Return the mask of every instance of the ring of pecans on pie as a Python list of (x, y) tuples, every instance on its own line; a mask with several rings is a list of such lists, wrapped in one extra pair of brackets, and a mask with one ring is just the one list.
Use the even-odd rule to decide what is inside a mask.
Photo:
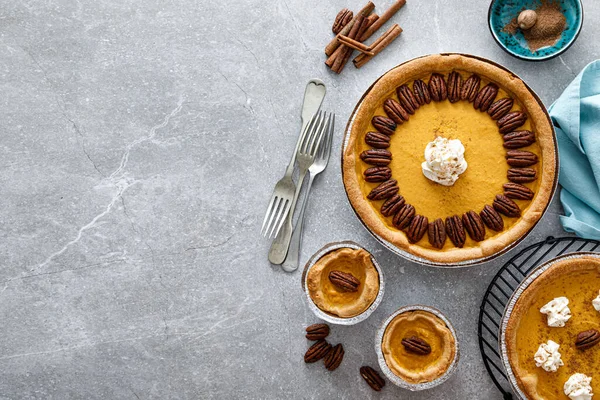
[[(380, 209), (383, 216), (392, 218), (392, 223), (396, 228), (404, 230), (410, 243), (415, 243), (421, 240), (427, 232), (429, 242), (434, 248), (442, 249), (448, 238), (455, 247), (464, 247), (467, 233), (475, 242), (484, 241), (486, 228), (498, 232), (505, 228), (501, 214), (509, 218), (517, 218), (521, 216), (521, 209), (512, 199), (532, 200), (535, 192), (522, 184), (537, 180), (537, 171), (533, 168), (538, 162), (538, 156), (531, 152), (519, 149), (533, 144), (536, 140), (533, 131), (518, 129), (527, 121), (527, 114), (522, 111), (511, 111), (515, 101), (509, 97), (496, 99), (499, 89), (495, 83), (489, 83), (481, 88), (481, 78), (475, 73), (464, 81), (460, 73), (453, 71), (446, 78), (440, 73), (433, 73), (427, 83), (419, 79), (414, 81), (411, 88), (405, 83), (396, 89), (398, 100), (391, 98), (384, 101), (383, 109), (387, 116), (375, 116), (371, 121), (377, 132), (368, 132), (365, 136), (365, 143), (373, 148), (364, 151), (359, 155), (362, 161), (372, 166), (364, 171), (364, 179), (368, 182), (376, 182), (380, 183), (366, 196), (370, 201), (385, 200)], [(469, 101), (475, 109), (488, 114), (496, 122), (499, 132), (503, 137), (507, 163), (509, 167), (507, 175), (508, 182), (503, 185), (504, 193), (496, 195), (491, 205), (486, 204), (479, 212), (472, 210), (465, 213), (461, 216), (456, 215), (448, 216), (444, 221), (440, 218), (430, 222), (427, 217), (417, 213), (414, 206), (407, 203), (403, 197), (388, 165), (392, 160), (392, 153), (387, 150), (397, 126), (407, 121), (420, 107), (433, 101), (446, 101), (452, 102)]]

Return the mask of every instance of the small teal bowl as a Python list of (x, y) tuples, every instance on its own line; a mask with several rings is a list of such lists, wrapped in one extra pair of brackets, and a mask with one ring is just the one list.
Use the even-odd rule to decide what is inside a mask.
[(521, 59), (531, 61), (541, 61), (553, 58), (563, 53), (574, 43), (580, 32), (583, 21), (583, 8), (580, 0), (559, 0), (562, 11), (566, 18), (566, 28), (558, 42), (553, 46), (540, 49), (532, 53), (520, 29), (513, 35), (502, 30), (516, 16), (524, 9), (535, 9), (541, 4), (541, 0), (493, 0), (490, 5), (488, 16), (488, 22), (491, 33), (496, 41), (505, 51), (514, 56)]

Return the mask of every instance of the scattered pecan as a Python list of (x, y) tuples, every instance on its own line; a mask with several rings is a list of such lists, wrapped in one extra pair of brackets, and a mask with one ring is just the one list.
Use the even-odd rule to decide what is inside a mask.
[(329, 335), (330, 329), (328, 325), (323, 323), (319, 323), (310, 325), (306, 329), (306, 338), (309, 340), (318, 340), (326, 338)]
[(528, 151), (518, 150), (509, 150), (506, 154), (506, 158), (508, 165), (515, 167), (525, 167), (529, 166), (534, 165), (538, 162), (538, 156), (535, 154)]
[(421, 80), (415, 80), (413, 83), (413, 90), (415, 98), (420, 105), (429, 104), (431, 101), (431, 96), (427, 85)]
[(512, 108), (514, 101), (512, 98), (504, 98), (497, 100), (489, 107), (487, 112), (493, 120), (498, 120), (506, 115)]
[(369, 366), (362, 366), (360, 369), (360, 374), (370, 387), (375, 391), (380, 391), (385, 385), (384, 379), (380, 376), (378, 372)]
[(516, 112), (511, 112), (505, 115), (496, 122), (499, 128), (500, 133), (504, 134), (508, 133), (521, 126), (526, 122), (527, 118), (527, 114), (519, 111), (514, 111)]
[(409, 114), (400, 103), (393, 99), (387, 99), (384, 103), (383, 107), (385, 112), (398, 126), (409, 119)]
[(447, 99), (447, 89), (445, 79), (444, 81), (444, 76), (438, 73), (433, 73), (429, 81), (429, 89), (431, 97), (434, 101), (443, 101)]
[(332, 371), (338, 368), (342, 361), (344, 356), (344, 350), (341, 343), (333, 347), (324, 358), (324, 363), (327, 370)]
[(333, 33), (337, 35), (353, 18), (353, 12), (346, 8), (342, 8), (344, 9), (340, 10), (336, 17), (334, 22), (332, 28)]
[(427, 231), (428, 229), (429, 222), (427, 217), (419, 215), (416, 215), (411, 221), (407, 231), (407, 236), (410, 243), (416, 243), (421, 240), (421, 239)]
[(394, 215), (403, 207), (405, 203), (405, 199), (399, 194), (395, 194), (395, 195), (387, 199), (383, 204), (381, 208), (381, 214), (387, 217)]
[(444, 246), (446, 239), (446, 234), (443, 219), (439, 218), (429, 224), (428, 231), (428, 238), (431, 245), (436, 248), (440, 249)]
[(485, 239), (485, 227), (483, 222), (480, 216), (476, 212), (472, 211), (468, 211), (467, 213), (463, 214), (462, 221), (465, 228), (471, 238), (476, 241), (481, 241)]
[(346, 292), (356, 292), (360, 284), (360, 281), (350, 273), (344, 272), (338, 270), (334, 270), (329, 273), (329, 281), (339, 289)]
[(397, 183), (396, 179), (390, 179), (384, 182), (383, 182), (376, 187), (372, 189), (370, 193), (366, 196), (370, 200), (382, 200), (391, 197), (397, 193), (399, 189)]
[(485, 205), (483, 209), (480, 213), (480, 216), (486, 226), (490, 229), (498, 232), (502, 231), (504, 226), (502, 217), (498, 213), (493, 207), (489, 205)]
[(537, 176), (536, 170), (529, 168), (510, 168), (507, 173), (507, 177), (511, 182), (520, 183), (525, 183), (532, 182), (536, 180)]
[(507, 183), (503, 185), (504, 191), (504, 195), (509, 198), (513, 199), (526, 200), (531, 200), (534, 196), (534, 192), (527, 187), (517, 183)]
[(504, 140), (504, 147), (508, 149), (516, 149), (528, 146), (535, 142), (535, 136), (533, 132), (526, 130), (516, 131), (505, 134), (503, 138)]
[(479, 91), (473, 103), (474, 107), (479, 110), (484, 112), (488, 110), (490, 106), (493, 102), (498, 92), (498, 86), (493, 83), (489, 83)]
[(462, 221), (458, 215), (453, 215), (455, 216), (447, 217), (445, 222), (447, 235), (455, 246), (461, 248), (463, 247), (466, 239), (466, 235), (464, 227)]
[(448, 97), (449, 101), (452, 103), (456, 102), (460, 100), (463, 82), (462, 76), (457, 71), (453, 71), (449, 74), (448, 79), (447, 87)]
[(376, 130), (391, 137), (395, 132), (396, 126), (397, 126), (395, 122), (391, 119), (387, 117), (379, 116), (375, 116), (371, 121)]
[(520, 209), (514, 201), (507, 197), (499, 194), (498, 196), (497, 194), (493, 203), (493, 208), (500, 213), (505, 215), (508, 217), (519, 217), (521, 214)]
[(365, 162), (372, 165), (379, 166), (386, 166), (391, 162), (392, 158), (392, 153), (387, 150), (383, 149), (371, 149), (363, 151), (360, 155), (360, 158)]
[(365, 137), (365, 142), (369, 145), (375, 148), (388, 148), (390, 145), (390, 136), (377, 132), (368, 132)]
[(410, 337), (401, 339), (401, 343), (407, 352), (409, 352), (420, 355), (427, 355), (431, 353), (431, 347), (426, 341), (415, 336)]
[(364, 171), (364, 175), (365, 181), (370, 182), (382, 182), (388, 180), (391, 176), (391, 169), (385, 165), (381, 167), (371, 167)]
[(406, 202), (393, 218), (393, 225), (399, 229), (403, 229), (407, 228), (410, 224), (416, 213), (415, 208), (411, 205)]
[(594, 346), (600, 342), (600, 332), (595, 329), (591, 329), (578, 333), (575, 344), (576, 348), (580, 350), (584, 350), (590, 348)]
[(331, 346), (328, 342), (322, 339), (314, 343), (307, 351), (304, 356), (305, 363), (313, 363), (323, 358), (327, 355), (331, 348)]
[(470, 102), (474, 101), (479, 91), (480, 83), (480, 78), (477, 74), (472, 74), (464, 83), (462, 87), (460, 99), (462, 100), (466, 100)]
[(396, 90), (397, 95), (399, 100), (401, 104), (404, 108), (409, 114), (414, 114), (415, 110), (419, 107), (419, 103), (418, 103), (409, 87), (405, 84), (400, 86)]

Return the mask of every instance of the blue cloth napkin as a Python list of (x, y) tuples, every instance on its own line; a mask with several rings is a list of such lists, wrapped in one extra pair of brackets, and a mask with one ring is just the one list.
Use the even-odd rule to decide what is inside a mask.
[(600, 59), (587, 65), (565, 90), (549, 109), (556, 131), (559, 150), (560, 165), (559, 182), (562, 187), (560, 198), (566, 215), (559, 218), (564, 229), (584, 238), (600, 240)]

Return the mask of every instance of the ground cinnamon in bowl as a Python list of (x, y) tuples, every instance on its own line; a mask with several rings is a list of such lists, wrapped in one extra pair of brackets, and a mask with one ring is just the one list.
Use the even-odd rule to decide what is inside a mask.
[[(537, 21), (533, 27), (527, 30), (522, 30), (523, 36), (527, 42), (529, 49), (534, 52), (542, 48), (555, 45), (557, 43), (566, 27), (566, 19), (563, 13), (559, 2), (550, 0), (542, 0), (541, 5), (534, 10), (537, 14)], [(514, 35), (520, 29), (517, 21), (518, 15), (504, 27), (503, 31)]]

